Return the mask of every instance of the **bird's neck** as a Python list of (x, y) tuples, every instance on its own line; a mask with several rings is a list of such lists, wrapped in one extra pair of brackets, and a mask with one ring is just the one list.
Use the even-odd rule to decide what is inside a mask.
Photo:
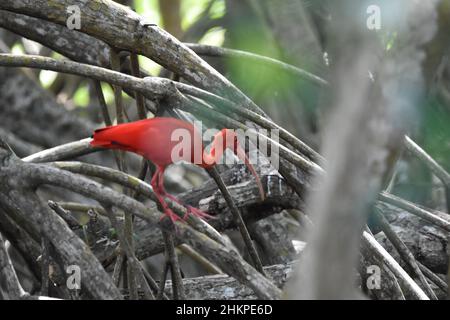
[(202, 165), (200, 166), (206, 169), (210, 168), (217, 164), (218, 160), (219, 161), (223, 154), (225, 150), (221, 148), (217, 149), (213, 147), (213, 149), (212, 147), (208, 153), (205, 149), (203, 152)]

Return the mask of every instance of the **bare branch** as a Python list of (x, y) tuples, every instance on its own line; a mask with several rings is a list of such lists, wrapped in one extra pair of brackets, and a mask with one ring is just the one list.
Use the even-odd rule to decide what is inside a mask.
[(255, 268), (264, 275), (264, 270), (258, 253), (249, 233), (245, 223), (242, 218), (241, 214), (223, 181), (220, 176), (216, 168), (214, 168), (207, 170), (211, 176), (215, 181), (219, 188), (233, 216), (235, 222), (240, 232), (243, 239), (245, 245), (249, 253)]
[[(397, 207), (405, 210), (443, 229), (450, 232), (450, 221), (446, 220), (443, 218), (424, 209), (419, 207), (412, 203), (406, 200), (400, 198), (396, 196), (382, 191), (379, 195), (379, 199), (383, 202), (388, 203)], [(442, 216), (446, 216), (443, 213)]]
[(434, 292), (431, 288), (424, 275), (418, 265), (413, 255), (406, 245), (401, 240), (394, 231), (389, 224), (387, 220), (378, 210), (374, 210), (373, 214), (375, 215), (376, 220), (380, 226), (387, 237), (391, 242), (397, 250), (402, 258), (407, 264), (419, 279), (431, 299), (438, 300)]
[(440, 165), (427, 153), (410, 138), (407, 136), (405, 136), (405, 144), (407, 149), (425, 163), (430, 170), (438, 177), (447, 188), (450, 188), (450, 174)]
[(423, 291), (406, 272), (398, 263), (376, 240), (372, 235), (364, 231), (362, 238), (362, 244), (363, 248), (378, 258), (385, 263), (398, 279), (400, 285), (404, 291), (404, 292), (417, 299), (422, 300), (430, 300), (427, 296)]
[(185, 43), (186, 46), (198, 54), (204, 56), (237, 58), (259, 63), (269, 67), (280, 69), (286, 72), (312, 82), (320, 86), (329, 86), (328, 82), (320, 77), (300, 68), (294, 66), (272, 58), (252, 53), (245, 51), (213, 46), (191, 43)]
[(5, 282), (7, 291), (9, 298), (13, 300), (22, 298), (28, 294), (24, 291), (17, 277), (17, 275), (12, 264), (10, 257), (7, 251), (5, 243), (1, 234), (0, 235), (0, 274)]
[(58, 161), (67, 159), (71, 159), (94, 152), (99, 151), (99, 148), (92, 148), (90, 145), (91, 138), (87, 138), (78, 141), (72, 142), (49, 149), (44, 150), (26, 157), (21, 160), (28, 162), (33, 162), (38, 163), (43, 162)]

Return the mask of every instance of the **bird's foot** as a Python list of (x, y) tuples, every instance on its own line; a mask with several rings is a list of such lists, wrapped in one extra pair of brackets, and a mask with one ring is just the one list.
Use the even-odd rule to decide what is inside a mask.
[[(164, 196), (168, 198), (181, 206), (186, 207), (187, 211), (182, 218), (185, 222), (188, 217), (191, 213), (194, 216), (204, 219), (214, 219), (215, 217), (208, 214), (192, 206), (183, 204), (180, 200), (170, 194), (166, 193)], [(177, 218), (179, 218), (178, 215)]]
[(188, 218), (189, 214), (193, 214), (192, 215), (206, 220), (207, 219), (215, 219), (216, 217), (210, 215), (194, 207), (190, 206), (186, 206), (187, 210), (186, 214), (183, 216), (183, 220), (185, 220)]

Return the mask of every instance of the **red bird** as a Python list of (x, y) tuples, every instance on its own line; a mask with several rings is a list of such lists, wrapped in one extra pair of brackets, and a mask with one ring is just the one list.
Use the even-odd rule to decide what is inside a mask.
[[(166, 197), (182, 205), (179, 200), (165, 191), (163, 181), (164, 170), (175, 161), (182, 160), (192, 163), (204, 168), (213, 167), (221, 158), (226, 148), (232, 150), (236, 156), (246, 164), (256, 179), (262, 199), (264, 199), (264, 194), (261, 182), (253, 167), (250, 163), (244, 151), (238, 143), (237, 136), (232, 130), (224, 129), (214, 136), (209, 153), (205, 151), (200, 134), (192, 124), (175, 118), (156, 117), (158, 118), (148, 119), (106, 127), (95, 131), (91, 142), (91, 146), (135, 152), (152, 162), (158, 167), (150, 182), (155, 194), (162, 206), (166, 215), (173, 221), (180, 219), (168, 206), (164, 199)], [(180, 149), (180, 142), (175, 139), (183, 132), (188, 134), (188, 147), (175, 154), (177, 159), (174, 159), (174, 150)], [(210, 216), (196, 208), (188, 207), (188, 212), (203, 218)], [(183, 143), (185, 138), (183, 135)]]

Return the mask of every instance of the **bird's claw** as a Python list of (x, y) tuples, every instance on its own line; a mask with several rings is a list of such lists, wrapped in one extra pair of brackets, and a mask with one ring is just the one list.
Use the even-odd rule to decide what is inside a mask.
[(204, 219), (212, 219), (216, 218), (202, 211), (201, 210), (191, 206), (186, 206), (187, 210), (186, 214), (182, 217), (185, 222), (188, 217), (190, 213), (191, 214), (194, 216)]

